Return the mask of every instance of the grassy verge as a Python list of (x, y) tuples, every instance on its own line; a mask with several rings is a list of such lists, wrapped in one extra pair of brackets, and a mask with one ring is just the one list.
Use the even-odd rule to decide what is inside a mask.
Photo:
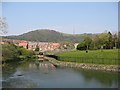
[(60, 57), (59, 58), (59, 59), (57, 60), (71, 62), (86, 63), (101, 64), (116, 65), (118, 64), (118, 59), (119, 61), (118, 54), (118, 49), (112, 49), (110, 50), (102, 50), (104, 51), (98, 50), (89, 50), (87, 54), (85, 51), (77, 51), (63, 52), (55, 54)]

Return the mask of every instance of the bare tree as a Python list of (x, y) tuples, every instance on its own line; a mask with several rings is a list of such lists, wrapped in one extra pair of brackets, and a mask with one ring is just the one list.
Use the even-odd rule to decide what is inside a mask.
[(0, 18), (0, 34), (6, 34), (7, 32), (7, 28), (8, 26), (5, 20), (5, 18), (1, 17)]

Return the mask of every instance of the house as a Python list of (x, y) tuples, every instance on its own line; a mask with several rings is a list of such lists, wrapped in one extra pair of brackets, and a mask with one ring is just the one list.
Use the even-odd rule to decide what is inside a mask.
[(59, 48), (60, 46), (60, 44), (59, 43), (45, 42), (28, 42), (28, 49), (31, 50), (35, 50), (37, 46), (38, 48), (39, 46), (39, 50), (42, 51), (51, 51)]
[(0, 44), (4, 44), (6, 43), (1, 41)]
[(37, 42), (33, 42), (29, 41), (28, 44), (28, 49), (31, 50), (35, 50), (38, 43)]
[(33, 51), (37, 48), (35, 47), (39, 47), (39, 50), (42, 51), (52, 51), (56, 49), (60, 48), (61, 45), (59, 43), (47, 42), (40, 42), (28, 41), (22, 40), (8, 39), (3, 39), (0, 43), (1, 44), (9, 43), (7, 44), (11, 43), (17, 46), (20, 46), (30, 50), (34, 50)]
[(27, 49), (28, 49), (28, 43), (26, 42), (22, 42), (17, 45), (20, 46), (21, 46)]

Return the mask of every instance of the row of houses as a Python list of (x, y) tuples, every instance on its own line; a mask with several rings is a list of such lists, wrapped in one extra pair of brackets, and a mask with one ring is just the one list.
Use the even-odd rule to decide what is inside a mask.
[(48, 42), (37, 42), (31, 41), (21, 40), (7, 39), (3, 39), (1, 43), (0, 41), (1, 44), (10, 43), (12, 43), (16, 45), (16, 46), (20, 46), (30, 50), (36, 50), (34, 49), (39, 48), (40, 51), (51, 51), (57, 49), (61, 48), (60, 47), (60, 43)]
[(34, 50), (38, 47), (40, 51), (46, 51), (50, 50), (50, 51), (60, 48), (60, 44), (59, 43), (47, 42), (29, 42), (28, 47), (29, 50)]
[[(39, 48), (40, 51), (50, 51), (57, 50), (57, 49), (61, 50), (70, 49), (68, 48), (72, 45), (64, 44), (66, 43), (63, 44), (51, 42), (39, 42), (31, 41), (21, 40), (7, 39), (2, 39), (2, 41), (0, 41), (0, 45), (1, 44), (11, 43), (17, 46), (20, 46), (25, 48), (29, 50), (33, 50), (33, 51), (37, 48)], [(78, 44), (80, 43), (74, 43), (74, 49), (76, 49)]]

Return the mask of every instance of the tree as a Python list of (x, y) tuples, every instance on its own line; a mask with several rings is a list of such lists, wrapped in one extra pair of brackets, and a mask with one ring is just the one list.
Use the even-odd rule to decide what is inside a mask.
[(36, 47), (35, 51), (39, 51), (39, 47)]
[(102, 46), (104, 46), (102, 47), (106, 49), (107, 47), (108, 42), (109, 44), (108, 36), (109, 38), (108, 33), (101, 33), (99, 36), (100, 42), (98, 43)]
[(34, 53), (34, 52), (21, 47), (16, 46), (13, 44), (3, 44), (2, 47), (2, 59), (3, 63), (5, 60), (5, 62), (8, 61), (12, 61), (16, 60), (14, 61), (22, 59), (19, 57), (22, 56), (26, 58), (26, 60), (29, 56), (29, 58), (33, 58), (32, 57)]
[(113, 37), (113, 45), (116, 49), (117, 48), (118, 38), (117, 39), (117, 34), (114, 34)]
[(92, 37), (93, 49), (100, 49), (101, 45), (100, 44), (100, 40), (99, 35), (96, 35)]
[(2, 55), (3, 61), (8, 60), (10, 60), (18, 58), (19, 54), (18, 55), (17, 51), (18, 53), (17, 48), (15, 45), (11, 44), (6, 44), (2, 45)]
[(109, 49), (113, 48), (113, 40), (111, 32), (108, 32), (108, 39), (109, 43), (108, 41), (108, 47)]
[(89, 49), (91, 42), (92, 44), (92, 39), (89, 37), (87, 35), (84, 39), (84, 42), (87, 47), (87, 51)]
[(35, 51), (39, 51), (39, 47), (40, 46), (36, 45)]
[(5, 33), (3, 34), (7, 33), (7, 28), (8, 26), (5, 20), (5, 19), (6, 18), (0, 17), (0, 34), (1, 34)]
[(119, 34), (113, 34), (109, 31), (110, 32), (106, 32), (99, 34), (91, 36), (93, 37), (88, 36), (84, 36), (84, 41), (83, 39), (82, 43), (80, 43), (77, 47), (78, 50), (82, 50), (85, 49), (83, 50), (94, 49), (101, 49), (99, 48), (104, 49), (113, 49), (113, 47), (120, 48), (120, 38), (119, 40), (120, 36), (120, 32), (117, 33)]
[(77, 50), (86, 50), (87, 48), (86, 44), (84, 43), (86, 42), (82, 42), (77, 45)]

